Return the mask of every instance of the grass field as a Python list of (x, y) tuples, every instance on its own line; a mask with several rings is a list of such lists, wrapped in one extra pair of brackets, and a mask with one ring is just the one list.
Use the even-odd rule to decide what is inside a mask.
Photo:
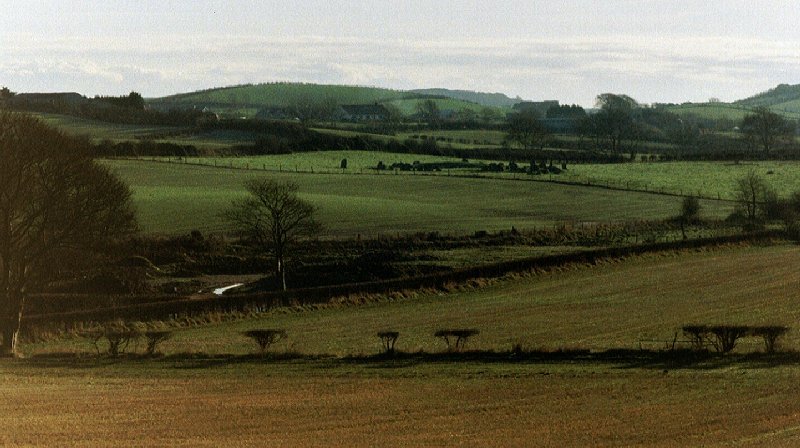
[[(391, 234), (421, 231), (437, 231), (456, 234), (472, 233), (478, 230), (523, 229), (552, 225), (563, 222), (586, 222), (658, 219), (674, 215), (679, 208), (680, 198), (642, 193), (514, 180), (461, 178), (444, 176), (404, 175), (307, 174), (263, 172), (140, 161), (105, 161), (132, 187), (140, 221), (145, 232), (166, 234), (185, 233), (195, 229), (203, 231), (221, 231), (228, 228), (218, 215), (234, 199), (244, 196), (243, 184), (248, 179), (265, 176), (281, 181), (293, 181), (299, 183), (301, 196), (320, 208), (320, 219), (327, 226), (326, 236)], [(705, 217), (725, 217), (733, 207), (728, 203), (709, 201), (703, 203)]]
[(735, 183), (753, 169), (758, 174), (782, 196), (787, 196), (800, 189), (800, 162), (767, 161), (765, 162), (743, 162), (738, 164), (730, 162), (683, 162), (581, 165), (571, 165), (568, 171), (562, 174), (562, 178), (583, 182), (590, 180), (597, 185), (606, 182), (618, 187), (654, 191), (699, 195), (706, 197), (719, 197), (723, 199), (735, 199)]
[[(23, 346), (31, 358), (0, 363), (0, 443), (7, 446), (447, 446), (793, 446), (800, 442), (800, 394), (795, 386), (800, 378), (800, 366), (795, 363), (762, 364), (731, 355), (705, 363), (671, 366), (634, 366), (623, 363), (570, 360), (562, 362), (434, 362), (349, 360), (345, 358), (297, 358), (291, 359), (230, 357), (252, 351), (252, 344), (238, 333), (243, 329), (263, 327), (287, 328), (290, 340), (273, 348), (312, 354), (373, 354), (381, 349), (374, 332), (390, 327), (400, 331), (399, 350), (442, 351), (443, 345), (431, 336), (434, 329), (447, 326), (472, 326), (482, 330), (469, 347), (504, 351), (517, 341), (531, 348), (636, 348), (639, 338), (671, 339), (674, 331), (685, 322), (780, 323), (794, 326), (800, 315), (795, 303), (800, 247), (788, 246), (740, 247), (647, 256), (506, 280), (482, 289), (318, 310), (274, 312), (253, 319), (182, 331), (161, 346), (167, 357), (148, 360), (42, 356), (54, 352), (92, 352), (89, 343), (73, 340)], [(795, 327), (786, 342), (786, 349), (800, 348), (800, 338)], [(742, 351), (758, 350), (758, 344), (743, 343)], [(202, 352), (204, 356), (170, 354)]]

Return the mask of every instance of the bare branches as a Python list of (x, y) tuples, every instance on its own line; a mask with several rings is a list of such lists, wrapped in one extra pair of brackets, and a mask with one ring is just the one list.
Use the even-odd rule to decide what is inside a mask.
[(74, 138), (47, 126), (35, 118), (23, 114), (0, 113), (0, 327), (3, 333), (2, 352), (10, 351), (22, 312), (25, 292), (31, 287), (40, 285), (58, 274), (53, 268), (68, 253), (73, 257), (78, 253), (85, 254), (109, 239), (134, 230), (136, 226), (128, 188), (107, 169), (96, 164), (91, 157), (87, 140)]
[(298, 239), (313, 236), (319, 233), (321, 226), (315, 219), (316, 207), (297, 197), (298, 185), (293, 183), (281, 183), (268, 179), (261, 179), (248, 182), (245, 186), (251, 196), (243, 200), (235, 201), (230, 209), (225, 212), (224, 217), (237, 227), (241, 232), (264, 250), (272, 254), (275, 259), (275, 273), (282, 289), (286, 290), (285, 269), (285, 257), (287, 252)]

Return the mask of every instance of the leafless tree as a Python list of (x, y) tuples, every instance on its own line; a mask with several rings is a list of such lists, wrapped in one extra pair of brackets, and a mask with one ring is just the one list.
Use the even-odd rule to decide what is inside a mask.
[(1, 355), (12, 356), (16, 353), (26, 297), (29, 291), (40, 289), (58, 274), (57, 266), (64, 261), (94, 253), (110, 239), (134, 231), (136, 226), (129, 188), (107, 169), (92, 160), (88, 141), (71, 137), (46, 125), (37, 119), (26, 115), (0, 112), (0, 330), (2, 334)]
[(747, 141), (760, 146), (766, 154), (772, 149), (779, 140), (787, 138), (793, 134), (794, 130), (794, 125), (788, 122), (786, 119), (764, 107), (754, 109), (753, 113), (744, 117), (740, 126), (741, 131)]
[(265, 250), (273, 255), (275, 262), (275, 275), (281, 289), (286, 290), (285, 260), (287, 252), (298, 239), (317, 235), (322, 228), (315, 218), (316, 207), (297, 196), (298, 185), (293, 183), (281, 183), (268, 179), (260, 179), (247, 182), (246, 188), (250, 194), (248, 198), (236, 201), (225, 213), (225, 217), (242, 231), (244, 235)]

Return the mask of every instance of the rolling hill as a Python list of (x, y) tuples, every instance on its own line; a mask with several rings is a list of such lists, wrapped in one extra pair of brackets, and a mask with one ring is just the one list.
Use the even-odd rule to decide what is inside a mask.
[[(433, 99), (439, 103), (440, 109), (479, 109), (486, 106), (493, 107), (507, 107), (508, 101), (515, 102), (502, 94), (489, 94), (461, 91), (447, 91), (443, 89), (433, 89), (429, 92), (425, 91), (405, 91), (373, 87), (281, 82), (250, 84), (212, 89), (148, 99), (147, 103), (151, 107), (162, 110), (177, 109), (201, 109), (206, 108), (225, 115), (244, 117), (252, 117), (260, 109), (269, 107), (280, 108), (306, 102), (333, 102), (337, 104), (365, 104), (380, 103), (397, 105), (403, 114), (413, 113), (416, 102), (423, 99)], [(503, 103), (503, 106), (489, 103)]]

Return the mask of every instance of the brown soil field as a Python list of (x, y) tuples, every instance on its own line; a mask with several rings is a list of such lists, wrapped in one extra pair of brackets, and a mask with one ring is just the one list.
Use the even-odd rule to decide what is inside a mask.
[(530, 446), (553, 447), (623, 446), (796, 446), (800, 441), (800, 396), (797, 367), (768, 369), (725, 368), (675, 371), (619, 370), (611, 366), (539, 366), (487, 368), (481, 365), (425, 366), (374, 373), (365, 368), (321, 369), (319, 365), (252, 364), (206, 368), (161, 368), (121, 365), (81, 369), (20, 366), (3, 363), (0, 367), (0, 443), (4, 446), (202, 447), (233, 446), (429, 446)]

